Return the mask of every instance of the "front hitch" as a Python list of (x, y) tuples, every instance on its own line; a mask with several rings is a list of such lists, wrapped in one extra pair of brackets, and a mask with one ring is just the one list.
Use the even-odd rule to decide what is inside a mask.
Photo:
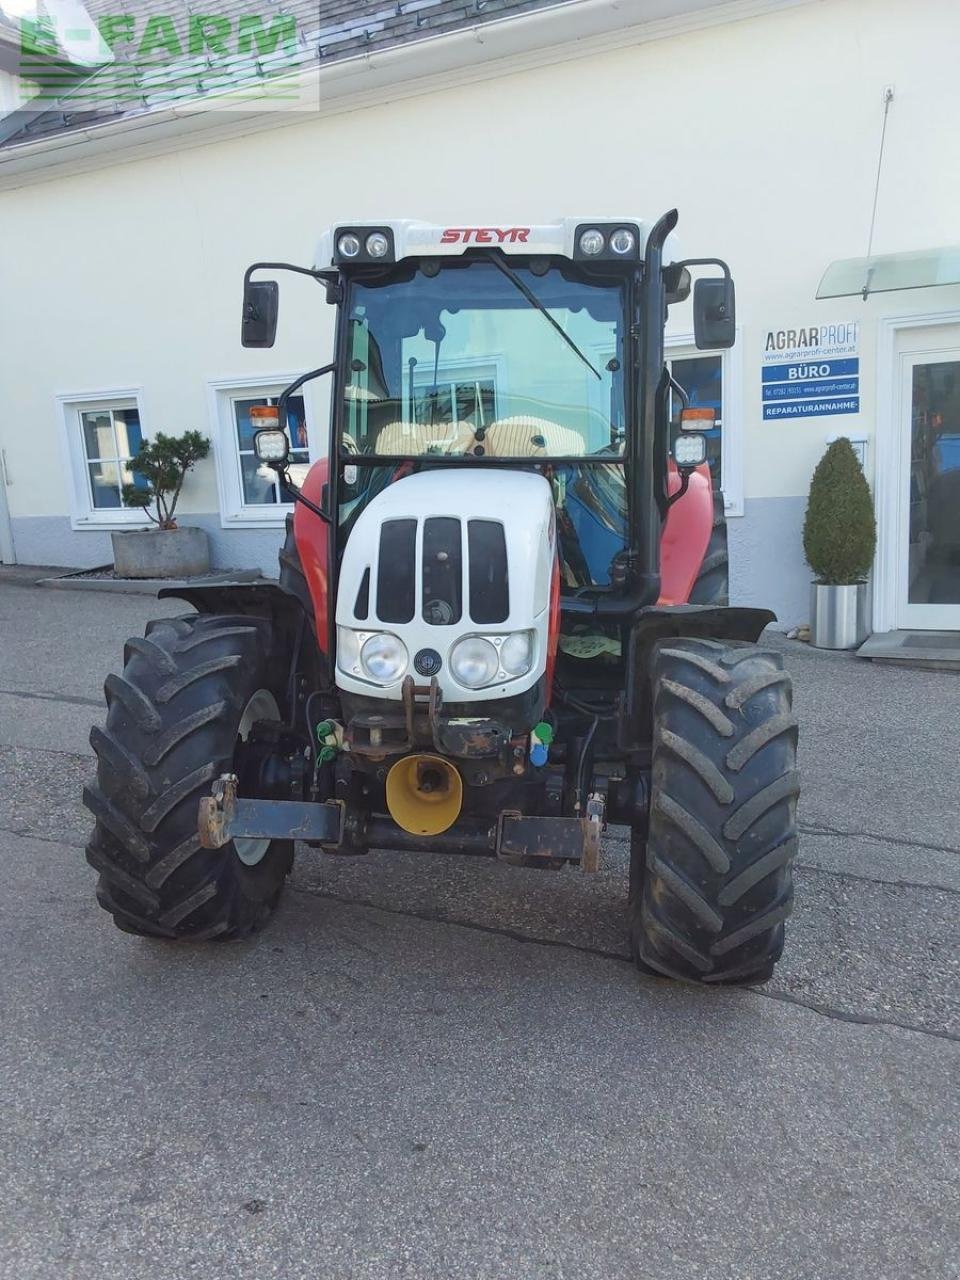
[(202, 847), (213, 849), (221, 848), (234, 839), (302, 840), (335, 847), (340, 845), (343, 832), (343, 806), (336, 802), (320, 803), (242, 798), (237, 796), (238, 778), (232, 774), (225, 774), (214, 782), (211, 795), (200, 799), (198, 819), (198, 833)]

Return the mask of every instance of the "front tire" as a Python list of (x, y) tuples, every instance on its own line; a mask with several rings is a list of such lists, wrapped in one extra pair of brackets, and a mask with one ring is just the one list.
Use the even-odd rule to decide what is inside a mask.
[(105, 687), (108, 710), (105, 728), (93, 727), (90, 737), (98, 762), (96, 784), (84, 790), (84, 802), (97, 819), (87, 850), (87, 859), (100, 874), (96, 897), (122, 930), (146, 936), (199, 939), (237, 937), (254, 932), (266, 923), (276, 904), (293, 861), (293, 842), (274, 841), (239, 849), (231, 842), (217, 851), (201, 848), (197, 831), (198, 801), (220, 774), (235, 771), (242, 741), (255, 719), (272, 718), (286, 696), (270, 661), (270, 624), (247, 616), (194, 615), (149, 623), (146, 636), (127, 642), (123, 676), (108, 676)]
[(784, 925), (793, 903), (792, 865), (797, 849), (796, 807), (800, 784), (796, 766), (797, 725), (791, 711), (791, 685), (780, 654), (747, 643), (669, 638), (654, 646), (651, 676), (654, 694), (652, 779), (648, 833), (636, 832), (632, 843), (630, 920), (632, 953), (640, 969), (699, 983), (756, 982), (768, 979), (783, 950)]

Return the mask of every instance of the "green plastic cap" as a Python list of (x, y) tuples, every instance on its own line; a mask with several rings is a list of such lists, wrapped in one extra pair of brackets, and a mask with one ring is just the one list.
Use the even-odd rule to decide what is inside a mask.
[(533, 733), (543, 744), (548, 745), (552, 743), (554, 736), (554, 731), (551, 725), (546, 722), (542, 721), (534, 726)]

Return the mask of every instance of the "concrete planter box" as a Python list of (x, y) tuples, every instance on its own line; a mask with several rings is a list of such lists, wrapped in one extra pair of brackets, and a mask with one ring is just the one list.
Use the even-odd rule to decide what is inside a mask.
[(145, 530), (113, 532), (112, 537), (115, 573), (123, 577), (138, 579), (157, 578), (184, 578), (208, 573), (210, 568), (210, 556), (208, 535), (203, 529), (186, 527), (172, 530)]
[(813, 583), (811, 587), (811, 632), (810, 641), (813, 646), (828, 649), (842, 650), (858, 648), (864, 641), (869, 633), (868, 618), (868, 583), (844, 585), (824, 585)]

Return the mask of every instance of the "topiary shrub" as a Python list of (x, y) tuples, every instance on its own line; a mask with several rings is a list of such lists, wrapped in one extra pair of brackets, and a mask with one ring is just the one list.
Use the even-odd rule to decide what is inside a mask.
[[(144, 480), (144, 485), (129, 484), (122, 486), (123, 499), (126, 507), (142, 507), (148, 518), (162, 530), (172, 530), (178, 528), (174, 515), (186, 475), (196, 462), (207, 457), (210, 451), (210, 441), (195, 430), (189, 430), (174, 438), (159, 431), (152, 440), (142, 442), (137, 456), (130, 461), (130, 469)], [(151, 505), (155, 506), (155, 514), (148, 509)]]
[(806, 560), (813, 571), (817, 583), (823, 585), (849, 585), (865, 580), (873, 561), (876, 542), (876, 526), (870, 490), (856, 454), (848, 438), (839, 438), (828, 447), (813, 475), (803, 530), (803, 543)]

